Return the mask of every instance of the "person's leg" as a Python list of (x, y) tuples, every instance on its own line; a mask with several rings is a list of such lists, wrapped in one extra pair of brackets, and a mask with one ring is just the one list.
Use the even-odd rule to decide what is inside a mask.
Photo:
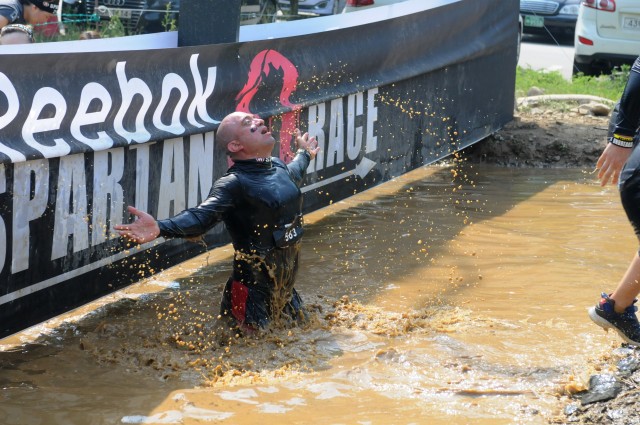
[[(626, 163), (620, 175), (619, 184), (621, 202), (630, 223), (637, 237), (640, 241), (640, 146), (636, 146)], [(609, 297), (616, 302), (616, 312), (622, 313), (626, 307), (630, 307), (640, 292), (640, 255), (636, 252), (622, 279), (613, 293)]]
[[(589, 316), (597, 324), (606, 330), (613, 329), (628, 343), (640, 346), (640, 324), (635, 313), (637, 309), (635, 305), (636, 298), (640, 292), (640, 255), (636, 253), (619, 284), (612, 294), (602, 293), (600, 302), (596, 306), (589, 309)], [(619, 185), (622, 204), (636, 235), (640, 240), (640, 148), (636, 146), (621, 173)]]
[(635, 299), (640, 292), (640, 257), (638, 253), (636, 253), (621, 281), (615, 290), (611, 295), (610, 298), (615, 301), (615, 311), (618, 313), (622, 313), (628, 307), (632, 305)]
[(260, 327), (265, 328), (268, 322), (267, 310), (262, 300), (266, 297), (261, 296), (260, 292), (249, 287), (231, 277), (227, 282), (223, 292), (220, 310), (220, 317), (228, 326), (246, 334), (255, 332)]
[(299, 267), (299, 261), (301, 244), (297, 241), (294, 245), (278, 250), (277, 261), (280, 272), (279, 277), (274, 284), (274, 295), (278, 301), (272, 301), (272, 306), (278, 310), (273, 312), (274, 317), (280, 317), (291, 323), (304, 321), (305, 315), (302, 299), (294, 287)]

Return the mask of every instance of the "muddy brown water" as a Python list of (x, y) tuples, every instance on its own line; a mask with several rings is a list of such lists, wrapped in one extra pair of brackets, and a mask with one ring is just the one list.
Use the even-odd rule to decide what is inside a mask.
[(308, 307), (309, 321), (305, 326), (273, 329), (269, 333), (239, 338), (215, 327), (220, 292), (229, 272), (232, 253), (228, 246), (216, 249), (97, 302), (0, 341), (0, 424), (173, 424), (222, 423), (243, 425), (261, 423), (312, 424), (543, 424), (560, 412), (565, 400), (557, 396), (558, 389), (587, 381), (591, 361), (620, 344), (614, 335), (606, 335), (587, 320), (586, 310), (604, 289), (612, 290), (638, 245), (621, 208), (615, 187), (601, 188), (587, 169), (510, 169), (461, 163), (421, 168), (391, 182), (307, 216), (301, 269), (297, 287)]

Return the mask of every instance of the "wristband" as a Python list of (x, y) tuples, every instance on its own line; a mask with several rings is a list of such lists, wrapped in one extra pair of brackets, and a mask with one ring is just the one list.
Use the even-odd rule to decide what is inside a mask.
[(309, 156), (309, 158), (311, 157), (310, 153), (305, 149), (301, 148), (296, 151), (296, 155), (299, 154), (305, 154)]
[(631, 148), (634, 146), (633, 137), (631, 136), (625, 136), (617, 134), (613, 134), (613, 136), (609, 137), (608, 141), (614, 145), (625, 148)]

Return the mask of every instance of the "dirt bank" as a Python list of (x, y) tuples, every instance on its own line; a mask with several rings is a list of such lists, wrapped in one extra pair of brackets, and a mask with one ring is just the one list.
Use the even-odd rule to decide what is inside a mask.
[(588, 113), (589, 108), (583, 108), (575, 101), (557, 101), (519, 108), (513, 120), (497, 133), (465, 150), (463, 155), (469, 161), (476, 163), (481, 162), (509, 166), (552, 167), (594, 167), (605, 145), (609, 116), (595, 116)]
[[(605, 146), (609, 115), (595, 116), (587, 113), (575, 102), (553, 102), (520, 109), (516, 114), (515, 119), (494, 135), (463, 151), (465, 159), (474, 163), (486, 163), (506, 166), (551, 167), (594, 167), (600, 154)], [(563, 408), (549, 423), (558, 424), (611, 424), (618, 425), (640, 424), (640, 350), (621, 344), (618, 348), (614, 348), (607, 358), (593, 359), (592, 364), (585, 365), (586, 373), (592, 373), (588, 387), (583, 383), (568, 384), (565, 388), (557, 389)]]

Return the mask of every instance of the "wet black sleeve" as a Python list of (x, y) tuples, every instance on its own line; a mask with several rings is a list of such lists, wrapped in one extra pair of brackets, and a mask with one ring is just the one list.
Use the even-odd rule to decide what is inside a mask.
[(614, 134), (625, 136), (633, 137), (640, 123), (640, 56), (633, 65), (627, 82), (619, 103), (619, 110), (614, 125)]
[(310, 154), (305, 150), (299, 150), (294, 158), (287, 166), (288, 172), (295, 184), (299, 187), (302, 183), (302, 181), (306, 173), (306, 170), (310, 163), (311, 159)]
[(224, 218), (234, 207), (234, 198), (233, 193), (238, 184), (237, 179), (232, 175), (228, 175), (221, 178), (215, 183), (206, 200), (196, 207), (185, 210), (178, 214), (170, 218), (162, 220), (158, 220), (158, 225), (160, 229), (160, 236), (165, 237), (185, 237), (198, 236), (204, 234)]

